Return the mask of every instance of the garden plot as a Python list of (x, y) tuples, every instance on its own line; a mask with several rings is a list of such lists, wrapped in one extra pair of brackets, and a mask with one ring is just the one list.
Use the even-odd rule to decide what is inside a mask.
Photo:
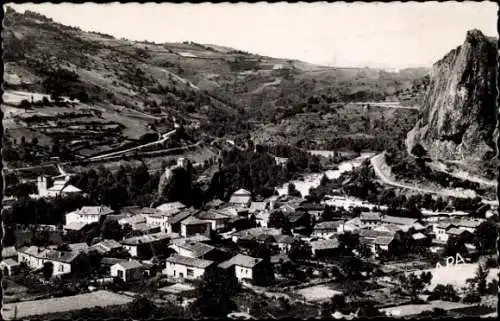
[(72, 296), (57, 298), (53, 298), (44, 300), (28, 301), (16, 303), (6, 304), (2, 307), (2, 317), (7, 320), (27, 318), (35, 316), (39, 316), (56, 313), (74, 311), (87, 308), (102, 307), (128, 304), (133, 301), (133, 298), (103, 290), (90, 293)]
[(342, 294), (342, 292), (340, 291), (335, 290), (326, 285), (317, 285), (315, 286), (309, 287), (298, 290), (297, 293), (304, 297), (307, 301), (315, 302), (316, 301), (323, 301), (328, 300), (332, 297), (337, 294)]

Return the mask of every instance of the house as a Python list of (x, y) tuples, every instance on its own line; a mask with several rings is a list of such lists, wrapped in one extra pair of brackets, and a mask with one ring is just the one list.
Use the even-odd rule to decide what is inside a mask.
[(146, 223), (139, 223), (132, 226), (131, 225), (132, 234), (134, 235), (138, 235), (153, 234), (162, 232), (162, 230), (160, 226), (149, 225)]
[(127, 225), (131, 226), (131, 227), (133, 230), (135, 226), (139, 224), (146, 224), (146, 216), (141, 214), (135, 214), (122, 218), (118, 220), (118, 223), (123, 227)]
[(132, 257), (149, 258), (153, 256), (155, 248), (166, 246), (168, 245), (169, 241), (173, 236), (173, 234), (159, 233), (131, 237), (123, 240), (122, 239), (121, 243), (125, 249), (129, 252)]
[(281, 235), (281, 231), (279, 229), (271, 228), (255, 227), (257, 228), (253, 228), (240, 231), (232, 234), (232, 239), (234, 243), (238, 242), (241, 238), (254, 239), (260, 235), (271, 235), (269, 236)]
[(174, 215), (178, 213), (182, 210), (186, 209), (185, 205), (179, 202), (170, 202), (168, 203), (164, 203), (156, 207), (156, 209), (164, 213), (168, 216), (170, 216)]
[(389, 216), (387, 215), (382, 217), (381, 222), (381, 223), (386, 224), (392, 224), (402, 226), (406, 226), (410, 227), (412, 226), (419, 221), (418, 219), (402, 217), (394, 216)]
[(302, 226), (306, 227), (311, 225), (311, 215), (301, 210), (299, 210), (292, 213), (286, 213), (285, 215), (288, 219), (289, 221), (291, 226), (295, 228), (296, 227)]
[(433, 231), (437, 240), (446, 243), (450, 235), (446, 232), (450, 229), (454, 228), (458, 228), (458, 226), (450, 222), (440, 222), (442, 223), (433, 224)]
[(53, 263), (53, 275), (56, 276), (78, 272), (80, 267), (79, 265), (86, 256), (84, 252), (61, 251), (42, 248), (35, 246), (30, 246), (28, 247), (24, 247), (19, 250), (19, 261), (20, 263), (24, 262), (29, 267), (34, 270), (37, 270), (43, 268), (45, 262), (49, 261)]
[(2, 259), (13, 258), (17, 259), (18, 253), (15, 247), (16, 246), (8, 246), (10, 247), (6, 247), (2, 248)]
[(15, 260), (11, 258), (4, 258), (0, 263), (0, 267), (2, 271), (3, 275), (10, 276), (17, 274), (18, 274), (21, 269), (20, 267), (20, 263), (19, 263)]
[(268, 227), (267, 225), (269, 220), (270, 214), (271, 213), (267, 210), (265, 211), (263, 211), (256, 214), (255, 217), (256, 223), (258, 227)]
[(377, 212), (362, 212), (360, 215), (360, 220), (364, 227), (365, 226), (373, 226), (377, 225), (381, 223), (382, 219), (381, 213)]
[(114, 240), (110, 239), (105, 239), (100, 242), (95, 244), (90, 247), (90, 250), (94, 250), (103, 255), (120, 249), (124, 247), (121, 244)]
[(237, 254), (237, 255), (226, 261), (219, 264), (219, 268), (221, 268), (234, 274), (239, 281), (244, 280), (259, 281), (259, 278), (263, 277), (266, 272), (263, 263), (263, 259), (259, 258), (253, 258), (253, 257), (241, 254)]
[(60, 179), (56, 179), (52, 180), (50, 177), (44, 176), (39, 176), (37, 179), (37, 186), (38, 194), (34, 197), (52, 197), (73, 195), (78, 194), (82, 194), (82, 190), (68, 183), (69, 181), (69, 176)]
[(267, 210), (268, 208), (268, 203), (264, 201), (260, 202), (251, 202), (248, 210), (249, 212), (249, 214), (254, 214), (254, 215)]
[(169, 233), (180, 233), (181, 231), (181, 222), (189, 217), (199, 213), (199, 210), (189, 208), (189, 209), (182, 210), (181, 212), (175, 215), (168, 218), (166, 226), (166, 232)]
[(133, 282), (142, 279), (144, 271), (143, 265), (139, 262), (135, 260), (130, 260), (126, 261), (122, 261), (115, 264), (110, 267), (110, 273), (112, 277), (117, 277), (126, 282)]
[(416, 244), (420, 244), (422, 245), (428, 242), (429, 238), (424, 234), (420, 232), (419, 232), (412, 234), (411, 237)]
[(191, 216), (180, 222), (181, 228), (180, 235), (184, 237), (188, 237), (192, 235), (201, 234), (201, 235), (210, 236), (210, 234), (212, 223), (208, 221), (199, 219), (193, 216)]
[(381, 253), (382, 251), (385, 252), (392, 252), (393, 246), (395, 242), (395, 240), (394, 236), (377, 236), (373, 242), (373, 245), (372, 250), (376, 255)]
[(361, 221), (359, 217), (357, 217), (352, 219), (351, 219), (344, 222), (344, 224), (340, 225), (339, 229), (339, 233), (351, 232), (355, 232), (360, 230), (363, 226)]
[(217, 209), (221, 207), (225, 204), (225, 202), (219, 199), (214, 199), (205, 204), (205, 206), (206, 208)]
[(231, 219), (231, 216), (229, 216), (215, 210), (210, 210), (206, 211), (202, 211), (195, 216), (199, 219), (210, 222), (211, 224), (211, 229), (215, 231), (219, 231), (224, 230), (228, 228), (228, 224)]
[(469, 220), (461, 219), (463, 220), (459, 220), (456, 224), (459, 228), (466, 230), (471, 233), (475, 233), (476, 230), (478, 226), (482, 224), (485, 221), (479, 219)]
[(317, 219), (321, 218), (326, 209), (326, 205), (325, 204), (317, 203), (304, 203), (300, 205), (299, 209), (303, 210), (307, 213), (314, 216)]
[(446, 234), (448, 235), (448, 239), (451, 237), (468, 237), (472, 236), (472, 233), (465, 229), (453, 227), (446, 230)]
[(207, 260), (182, 256), (182, 255), (175, 254), (166, 259), (166, 266), (162, 273), (166, 275), (171, 277), (192, 280), (198, 280), (202, 279), (207, 270), (216, 267), (215, 262)]
[(186, 239), (178, 239), (172, 240), (172, 244), (169, 246), (178, 254), (186, 257), (202, 259), (218, 262), (220, 262), (227, 259), (228, 253), (217, 248), (213, 246), (199, 242), (193, 241)]
[(317, 237), (328, 238), (339, 233), (344, 223), (343, 221), (326, 221), (324, 222), (320, 222), (315, 225), (311, 236)]
[(325, 240), (321, 240), (315, 241), (310, 242), (311, 248), (312, 253), (313, 257), (322, 257), (334, 255), (338, 253), (339, 252), (340, 244), (338, 240), (336, 239), (329, 239)]
[(247, 190), (243, 189), (239, 189), (232, 194), (229, 201), (230, 204), (234, 205), (248, 208), (250, 206), (251, 200), (251, 194), (252, 193)]
[(166, 231), (168, 219), (171, 215), (168, 214), (159, 210), (156, 210), (155, 212), (148, 215), (144, 215), (145, 217), (145, 224), (148, 226), (155, 227), (159, 227), (160, 231), (164, 232)]
[(225, 207), (218, 210), (218, 211), (223, 214), (234, 217), (242, 217), (247, 218), (249, 213), (248, 209), (246, 208), (237, 207), (233, 206), (227, 206)]
[(275, 235), (274, 238), (274, 242), (273, 242), (279, 249), (281, 253), (287, 253), (290, 251), (292, 243), (294, 242), (295, 238), (289, 235)]
[(78, 210), (69, 213), (65, 215), (65, 220), (66, 225), (79, 224), (88, 224), (97, 223), (101, 222), (101, 218), (103, 218), (107, 215), (112, 214), (114, 211), (109, 208), (105, 206), (84, 206)]

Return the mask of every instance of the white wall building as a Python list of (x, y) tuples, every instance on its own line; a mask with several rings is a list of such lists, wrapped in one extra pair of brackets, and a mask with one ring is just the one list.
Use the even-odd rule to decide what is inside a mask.
[(208, 268), (215, 266), (214, 262), (212, 261), (194, 258), (186, 257), (176, 254), (166, 259), (166, 266), (162, 273), (165, 275), (176, 278), (192, 280), (201, 279)]

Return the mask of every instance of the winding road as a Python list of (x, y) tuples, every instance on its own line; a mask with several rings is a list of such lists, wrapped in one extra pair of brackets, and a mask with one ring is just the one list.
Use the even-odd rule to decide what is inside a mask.
[[(393, 179), (388, 172), (389, 168), (385, 169), (383, 168), (389, 166), (385, 163), (384, 152), (371, 158), (370, 162), (378, 179), (387, 185), (390, 185), (395, 187), (407, 189), (422, 193), (427, 193), (439, 195), (447, 197), (451, 196), (453, 197), (468, 198), (477, 196), (475, 192), (470, 190), (453, 190), (447, 189), (435, 190), (417, 187), (412, 185), (404, 184), (398, 182)], [(483, 202), (492, 205), (498, 204), (498, 201), (494, 200), (483, 200)]]

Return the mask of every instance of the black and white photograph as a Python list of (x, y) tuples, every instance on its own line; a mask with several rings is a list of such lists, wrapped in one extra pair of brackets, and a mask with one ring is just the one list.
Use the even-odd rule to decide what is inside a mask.
[(2, 282), (2, 320), (174, 319), (315, 319), (479, 317), (497, 319), (499, 267), (497, 250), (500, 123), (498, 119), (498, 4), (492, 1), (464, 2), (170, 3), (5, 3), (3, 20), (2, 149), (3, 174), (1, 274)]

